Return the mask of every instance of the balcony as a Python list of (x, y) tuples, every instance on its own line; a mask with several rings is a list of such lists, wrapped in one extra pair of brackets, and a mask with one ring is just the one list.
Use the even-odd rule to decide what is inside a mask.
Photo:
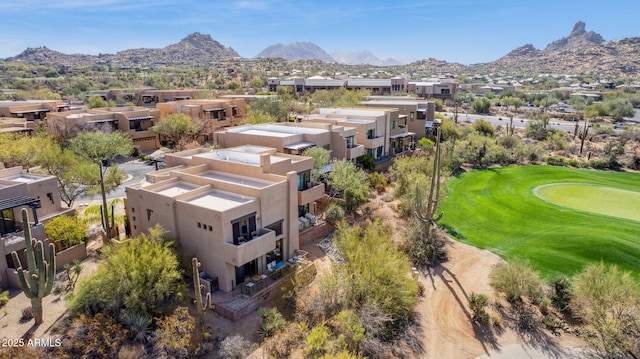
[(325, 191), (325, 187), (324, 183), (318, 182), (309, 182), (306, 190), (298, 191), (298, 205), (304, 205), (312, 202), (319, 199), (324, 195)]
[(365, 139), (361, 141), (363, 142), (362, 145), (366, 148), (375, 148), (379, 147), (384, 146), (384, 136), (380, 136), (372, 139), (365, 138)]
[[(5, 253), (9, 254), (13, 251), (19, 251), (26, 248), (25, 240), (23, 231), (22, 231), (3, 234), (1, 239), (5, 248)], [(37, 225), (31, 227), (31, 232), (32, 238), (41, 239), (45, 239), (44, 226), (40, 223)]]
[(347, 156), (346, 156), (349, 160), (357, 158), (364, 155), (365, 153), (365, 149), (364, 145), (358, 145), (347, 149)]
[(239, 266), (263, 255), (272, 250), (276, 247), (276, 235), (274, 231), (264, 228), (260, 228), (250, 240), (244, 241), (244, 239), (239, 240), (239, 244), (235, 245), (233, 241), (225, 242), (224, 248), (226, 260), (229, 263), (235, 266)]

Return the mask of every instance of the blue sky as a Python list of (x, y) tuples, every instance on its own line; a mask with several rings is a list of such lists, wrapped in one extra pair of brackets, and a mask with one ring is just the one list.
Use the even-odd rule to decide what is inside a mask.
[(518, 0), (437, 0), (427, 1), (377, 0), (325, 0), (321, 1), (257, 0), (170, 1), (165, 0), (3, 0), (0, 4), (0, 58), (18, 55), (28, 47), (45, 46), (64, 53), (115, 53), (126, 49), (143, 47), (158, 48), (177, 42), (194, 31), (208, 34), (225, 46), (234, 48), (242, 57), (253, 57), (270, 44), (312, 41), (328, 52), (339, 50), (345, 51), (368, 50), (379, 57), (409, 57), (415, 59), (431, 58), (467, 64), (494, 61), (517, 47), (530, 43), (540, 50), (552, 41), (568, 35), (576, 21), (586, 21), (586, 30), (600, 33), (607, 41), (640, 35), (637, 18), (640, 13), (640, 3), (636, 0), (540, 0), (536, 1)]

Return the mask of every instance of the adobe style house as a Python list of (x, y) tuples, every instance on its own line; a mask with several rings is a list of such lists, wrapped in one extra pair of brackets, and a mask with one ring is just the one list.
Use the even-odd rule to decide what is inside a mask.
[(26, 101), (0, 101), (0, 117), (15, 118), (20, 118), (32, 122), (43, 121), (48, 113), (64, 111), (68, 109), (68, 105), (61, 100), (30, 100)]
[[(72, 214), (74, 210), (63, 206), (59, 195), (56, 176), (42, 175), (25, 172), (21, 167), (5, 168), (0, 169), (0, 288), (19, 287), (18, 283), (10, 283), (9, 279), (16, 266), (11, 256), (12, 251), (18, 252), (22, 260), (24, 255), (25, 243), (23, 231), (26, 226), (31, 226), (32, 236), (46, 243), (43, 223), (59, 215)], [(28, 209), (30, 223), (22, 223), (21, 211), (23, 207)]]
[(367, 101), (362, 102), (363, 106), (379, 108), (396, 108), (399, 110), (400, 122), (400, 126), (405, 126), (408, 132), (415, 133), (416, 140), (427, 136), (428, 125), (433, 123), (435, 114), (435, 104), (434, 102), (407, 96), (369, 96)]
[(399, 126), (406, 121), (401, 117), (397, 108), (344, 107), (346, 108), (320, 108), (318, 113), (306, 116), (302, 120), (302, 124), (307, 122), (331, 124), (347, 127), (355, 127), (357, 131), (356, 143), (364, 146), (365, 154), (373, 157), (378, 162), (388, 160), (390, 155), (400, 153), (408, 149), (414, 141), (415, 133), (408, 132), (406, 127)]
[(214, 283), (212, 287), (228, 293), (253, 276), (267, 273), (280, 263), (290, 259), (299, 248), (299, 231), (309, 225), (314, 202), (324, 196), (324, 185), (312, 182), (310, 176), (313, 163), (313, 158), (276, 153), (275, 149), (256, 146), (243, 146), (235, 148), (214, 150), (198, 149), (169, 154), (165, 157), (167, 168), (147, 174), (144, 182), (126, 187), (126, 209), (133, 237), (158, 224), (167, 230), (169, 235), (178, 239), (184, 254), (188, 256), (197, 256), (202, 263), (201, 269)]
[(203, 99), (183, 100), (157, 104), (156, 107), (160, 114), (161, 120), (171, 114), (183, 113), (187, 115), (195, 122), (202, 124), (202, 136), (201, 140), (205, 142), (213, 139), (213, 133), (221, 128), (239, 125), (246, 115), (247, 105), (244, 99), (238, 99), (227, 98), (223, 99)]
[(160, 119), (160, 112), (156, 110), (142, 107), (114, 107), (112, 108), (101, 108), (69, 111), (58, 113), (50, 113), (47, 117), (47, 133), (55, 137), (67, 139), (71, 138), (83, 131), (93, 131), (97, 130), (110, 131), (119, 130), (127, 134), (133, 142), (133, 146), (140, 151), (148, 151), (160, 148), (159, 135), (150, 129)]
[(0, 118), (0, 133), (6, 133), (23, 134), (28, 136), (32, 135), (35, 129), (35, 125), (34, 121), (27, 121), (23, 119), (17, 118)]
[(275, 148), (278, 152), (297, 155), (301, 155), (305, 150), (311, 147), (321, 147), (330, 151), (332, 158), (354, 160), (365, 153), (364, 146), (356, 143), (357, 129), (354, 127), (350, 127), (328, 124), (306, 122), (304, 123), (277, 123), (231, 127), (215, 133), (215, 142), (224, 148), (245, 145), (254, 145)]
[(409, 81), (407, 87), (407, 92), (425, 98), (435, 98), (446, 99), (453, 98), (458, 91), (458, 84), (455, 82), (427, 81)]
[(192, 99), (200, 97), (201, 98), (209, 98), (213, 96), (213, 92), (209, 90), (187, 89), (166, 90), (150, 89), (143, 89), (136, 92), (135, 104), (138, 106), (153, 108), (158, 104), (168, 102)]
[(408, 79), (403, 77), (397, 76), (389, 79), (371, 79), (367, 78), (359, 79), (348, 79), (346, 87), (349, 90), (364, 90), (369, 91), (371, 95), (385, 96), (402, 94), (407, 92)]

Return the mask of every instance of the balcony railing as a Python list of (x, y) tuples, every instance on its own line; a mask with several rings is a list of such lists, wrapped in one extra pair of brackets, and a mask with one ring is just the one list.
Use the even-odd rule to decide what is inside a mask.
[[(235, 240), (225, 242), (225, 253), (226, 261), (236, 266), (242, 265), (273, 250), (276, 246), (276, 235), (274, 231), (265, 228), (261, 228), (256, 231), (255, 236), (246, 236), (249, 238), (238, 238)], [(239, 244), (234, 244), (235, 241)]]
[(319, 199), (323, 196), (325, 191), (325, 187), (324, 183), (318, 182), (309, 182), (306, 190), (298, 191), (298, 205), (303, 205), (314, 201)]
[(347, 159), (354, 159), (361, 156), (365, 154), (365, 149), (364, 145), (358, 145), (347, 149)]

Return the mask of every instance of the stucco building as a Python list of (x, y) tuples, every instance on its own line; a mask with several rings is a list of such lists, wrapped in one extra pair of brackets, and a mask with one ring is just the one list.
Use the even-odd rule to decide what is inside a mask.
[(398, 108), (400, 119), (400, 127), (404, 126), (408, 132), (414, 133), (416, 140), (427, 136), (429, 126), (433, 123), (435, 114), (435, 102), (408, 96), (370, 96), (367, 101), (362, 102), (363, 106), (378, 108)]
[(107, 131), (119, 130), (127, 134), (133, 142), (133, 146), (141, 151), (155, 150), (160, 147), (159, 136), (150, 128), (159, 121), (160, 113), (158, 110), (141, 107), (124, 107), (102, 108), (69, 111), (57, 113), (50, 113), (47, 117), (47, 133), (56, 137), (69, 139), (81, 132), (88, 131), (102, 130)]
[(302, 123), (277, 123), (254, 125), (249, 125), (227, 128), (215, 134), (216, 143), (223, 147), (233, 147), (243, 145), (255, 145), (275, 148), (278, 152), (297, 155), (301, 154), (310, 147), (321, 147), (330, 151), (331, 158), (353, 160), (365, 153), (364, 146), (357, 143), (357, 128), (321, 123), (304, 122)]
[(197, 256), (202, 263), (201, 269), (214, 283), (212, 287), (229, 292), (253, 276), (266, 273), (279, 263), (288, 260), (299, 248), (299, 231), (310, 224), (314, 202), (324, 196), (324, 185), (312, 182), (310, 176), (313, 163), (313, 158), (276, 153), (275, 149), (256, 146), (243, 146), (219, 150), (197, 149), (166, 155), (167, 168), (147, 175), (142, 183), (127, 187), (126, 209), (130, 222), (132, 235), (136, 235), (159, 223), (174, 237), (179, 239), (183, 253), (188, 256)]
[(44, 121), (47, 115), (48, 114), (68, 110), (69, 106), (61, 100), (29, 100), (25, 101), (0, 101), (0, 117), (15, 118), (20, 118), (31, 122)]
[[(25, 243), (23, 229), (27, 226), (31, 226), (32, 237), (46, 241), (43, 223), (59, 215), (72, 214), (74, 210), (64, 206), (59, 196), (56, 176), (27, 173), (20, 167), (5, 168), (2, 166), (0, 172), (0, 288), (7, 288), (9, 284), (9, 271), (15, 271), (16, 266), (11, 256), (11, 251), (17, 251), (24, 264), (24, 255)], [(23, 207), (28, 209), (30, 224), (22, 223), (21, 211)]]

